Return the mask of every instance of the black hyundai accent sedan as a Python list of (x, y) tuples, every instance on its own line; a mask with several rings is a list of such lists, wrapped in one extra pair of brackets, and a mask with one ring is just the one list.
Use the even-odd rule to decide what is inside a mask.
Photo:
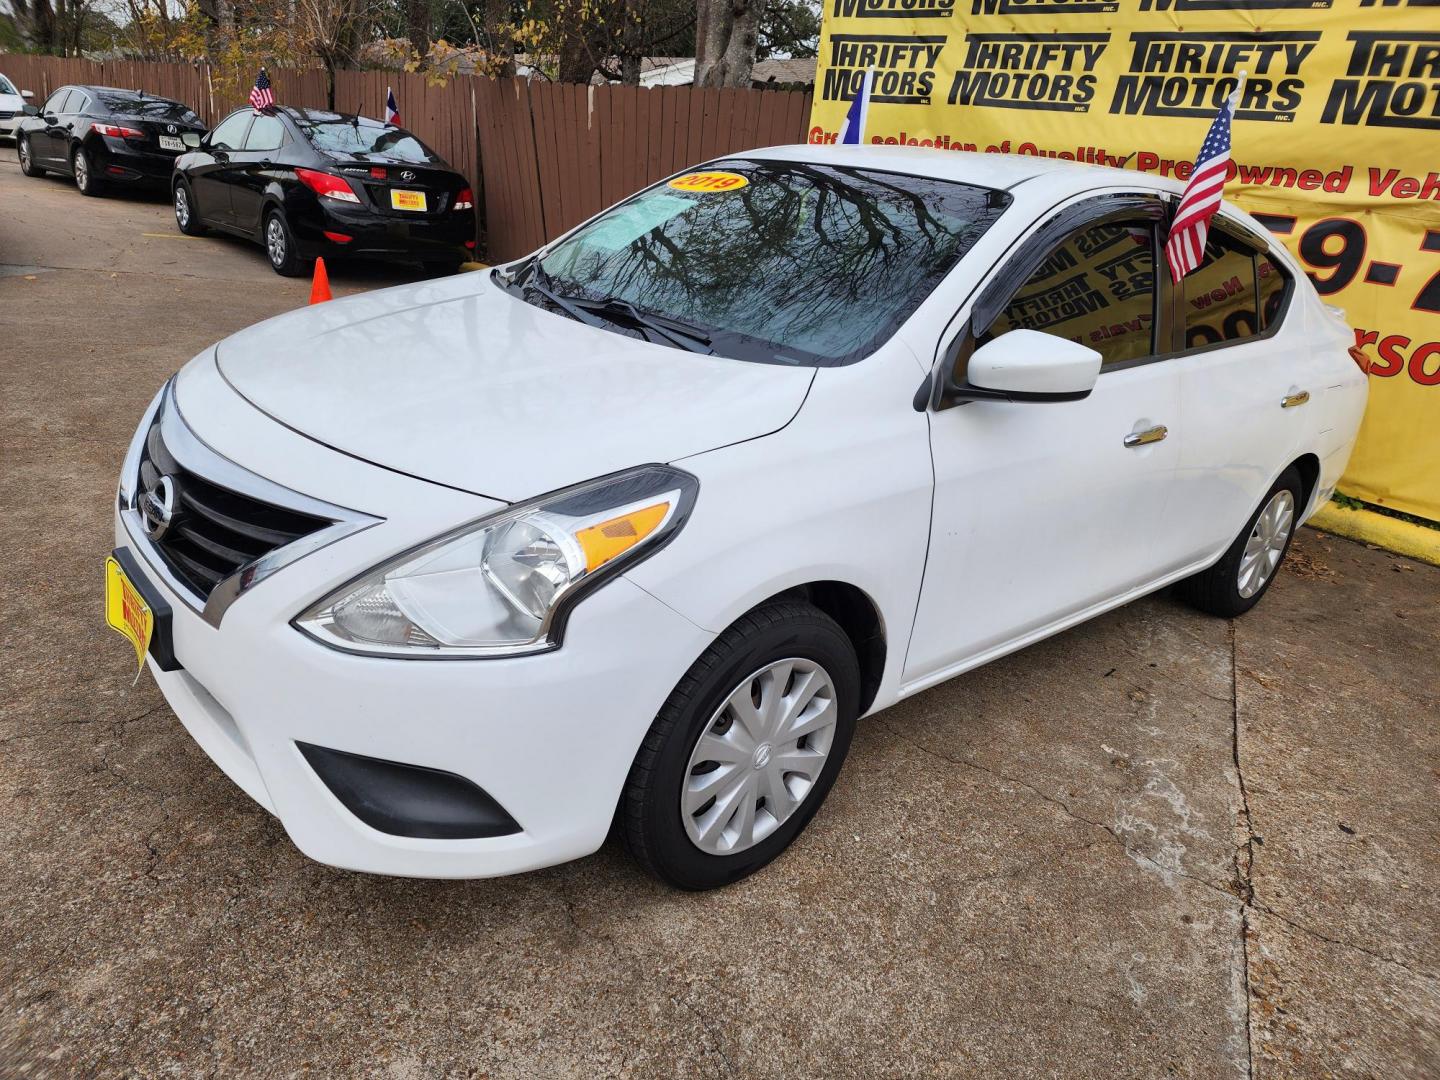
[(433, 273), (450, 272), (470, 256), (475, 244), (474, 196), (465, 179), (409, 131), (361, 116), (287, 107), (257, 113), (247, 107), (230, 114), (203, 138), (186, 140), (195, 147), (176, 161), (172, 189), (177, 225), (187, 235), (200, 235), (211, 228), (251, 239), (263, 245), (273, 269), (284, 276), (305, 274), (316, 255), (376, 257), (419, 263)]
[(35, 113), (20, 120), (15, 129), (17, 150), (23, 174), (33, 177), (52, 172), (73, 177), (78, 188), (84, 195), (99, 196), (111, 185), (168, 185), (175, 159), (185, 150), (184, 136), (196, 137), (206, 130), (201, 118), (183, 103), (133, 90), (87, 85), (68, 85), (55, 90)]

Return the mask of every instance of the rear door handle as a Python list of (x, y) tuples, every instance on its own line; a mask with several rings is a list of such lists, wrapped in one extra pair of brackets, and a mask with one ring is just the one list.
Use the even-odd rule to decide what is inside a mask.
[(1170, 429), (1163, 424), (1157, 424), (1151, 428), (1147, 428), (1143, 431), (1133, 431), (1125, 437), (1125, 445), (1130, 447), (1143, 446), (1148, 446), (1152, 443), (1156, 443), (1170, 434)]
[(1280, 404), (1282, 408), (1290, 408), (1302, 405), (1306, 403), (1310, 400), (1310, 395), (1308, 391), (1300, 391), (1295, 393), (1289, 394), (1283, 397)]

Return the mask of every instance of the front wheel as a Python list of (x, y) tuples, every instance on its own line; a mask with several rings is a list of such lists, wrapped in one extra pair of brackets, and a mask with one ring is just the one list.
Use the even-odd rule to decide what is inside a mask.
[(818, 810), (841, 767), (849, 747), (858, 711), (860, 676), (854, 648), (843, 630), (830, 617), (807, 603), (782, 600), (752, 611), (719, 636), (684, 676), (656, 717), (632, 766), (621, 800), (618, 826), (628, 848), (645, 868), (680, 889), (703, 890), (732, 883), (762, 868), (789, 846)]
[(203, 236), (207, 231), (198, 216), (191, 191), (186, 182), (180, 181), (175, 186), (173, 192), (173, 207), (177, 225), (182, 233), (189, 236)]
[(1236, 539), (1214, 566), (1182, 582), (1179, 587), (1180, 596), (1199, 610), (1222, 617), (1235, 617), (1251, 609), (1270, 587), (1287, 552), (1296, 527), (1301, 506), (1303, 487), (1299, 471), (1292, 467), (1284, 472), (1267, 493)]
[(298, 277), (306, 273), (309, 266), (308, 261), (301, 260), (296, 253), (294, 237), (282, 212), (273, 208), (266, 217), (263, 234), (265, 247), (272, 269), (281, 276)]
[(45, 175), (45, 170), (37, 165), (34, 160), (29, 138), (21, 135), (17, 140), (17, 152), (22, 173), (28, 177), (40, 177)]
[(78, 146), (74, 151), (72, 159), (72, 166), (75, 183), (77, 188), (83, 195), (94, 197), (103, 195), (103, 183), (94, 173), (89, 154), (83, 146)]

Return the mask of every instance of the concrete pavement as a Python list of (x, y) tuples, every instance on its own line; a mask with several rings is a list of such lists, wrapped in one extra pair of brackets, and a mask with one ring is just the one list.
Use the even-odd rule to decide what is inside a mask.
[[(795, 849), (758, 876), (717, 894), (681, 895), (649, 881), (618, 848), (545, 872), (485, 882), (413, 882), (334, 871), (300, 857), (277, 823), (228, 782), (181, 729), (147, 676), (132, 688), (130, 647), (101, 624), (100, 588), (116, 471), (137, 417), (160, 381), (212, 340), (305, 301), (309, 284), (273, 276), (259, 250), (233, 241), (179, 239), (163, 201), (84, 199), (64, 180), (27, 181), (0, 150), (0, 306), (10, 325), (0, 364), (0, 605), (6, 633), (0, 682), (0, 1075), (633, 1076), (1433, 1076), (1440, 1072), (1440, 733), (1440, 570), (1306, 531), (1266, 601), (1234, 624), (1201, 616), (1160, 594), (918, 696), (862, 724), (832, 797)], [(336, 269), (337, 292), (405, 281), (388, 269)]]

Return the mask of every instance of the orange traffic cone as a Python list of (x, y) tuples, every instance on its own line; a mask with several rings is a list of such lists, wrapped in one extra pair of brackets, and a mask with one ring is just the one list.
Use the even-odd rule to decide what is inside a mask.
[(316, 260), (309, 302), (312, 305), (333, 299), (323, 257)]

